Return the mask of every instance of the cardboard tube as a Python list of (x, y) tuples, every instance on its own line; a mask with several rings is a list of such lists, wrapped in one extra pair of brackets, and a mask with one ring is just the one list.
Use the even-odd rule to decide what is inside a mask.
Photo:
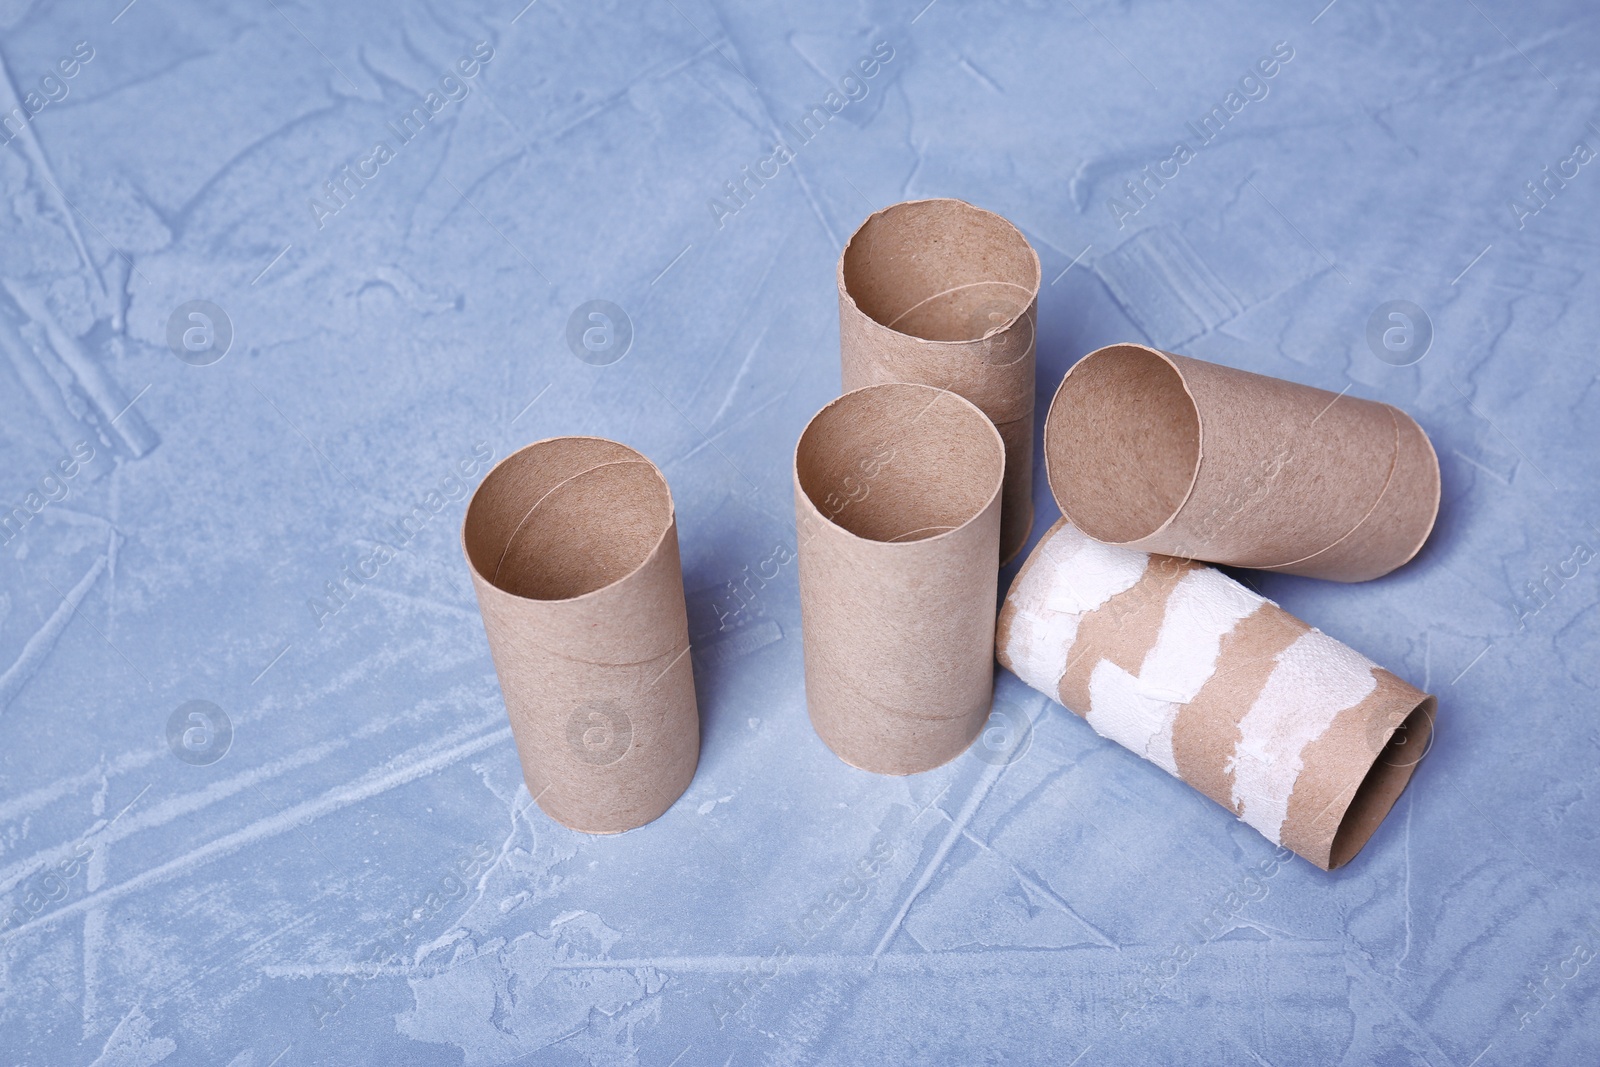
[(1041, 275), (1038, 257), (1022, 234), (1004, 218), (956, 199), (935, 199), (895, 204), (868, 217), (843, 248), (837, 271), (841, 324), (842, 381), (845, 391), (886, 382), (922, 383), (954, 391), (979, 407), (999, 428), (1007, 449), (1002, 515), (1001, 558), (1008, 563), (1023, 548), (1031, 527), (1037, 300)]
[(1001, 664), (1087, 720), (1091, 727), (1201, 791), (1273, 841), (1328, 871), (1347, 863), (1366, 844), (1406, 785), (1431, 736), (1436, 700), (1209, 566), (1096, 542), (1061, 519), (1050, 529), (1024, 564), (1000, 609), (996, 653)]
[(1104, 543), (1215, 562), (1348, 582), (1378, 578), (1412, 559), (1431, 532), (1440, 499), (1439, 463), (1426, 435), (1410, 416), (1391, 406), (1129, 344), (1118, 344), (1088, 354), (1069, 371), (1055, 395), (1044, 428), (1045, 463), (1051, 490), (1064, 515), (1083, 532)]
[(496, 464), (474, 493), (463, 522), (463, 545), (530, 794), (550, 817), (574, 830), (599, 834), (622, 832), (662, 815), (689, 785), (698, 762), (699, 730), (674, 510), (668, 486), (656, 466), (628, 446), (594, 437), (560, 437), (530, 444)]
[(977, 407), (953, 393), (917, 384), (889, 383), (850, 391), (823, 408), (806, 427), (796, 447), (794, 471), (806, 695), (811, 722), (822, 739), (845, 763), (884, 774), (909, 774), (937, 767), (963, 752), (982, 728), (990, 711), (1004, 451), (999, 432)]

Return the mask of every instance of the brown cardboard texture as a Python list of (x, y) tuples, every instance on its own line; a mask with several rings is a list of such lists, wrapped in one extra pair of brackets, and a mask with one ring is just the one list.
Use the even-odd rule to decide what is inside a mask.
[(674, 510), (668, 486), (657, 467), (630, 447), (597, 437), (558, 437), (528, 445), (494, 466), (475, 492), (464, 517), (463, 544), (529, 792), (551, 819), (587, 833), (616, 833), (640, 826), (663, 814), (690, 784), (698, 761), (699, 729)]
[(1426, 435), (1409, 416), (1394, 407), (1131, 344), (1117, 344), (1089, 353), (1067, 373), (1049, 409), (1044, 434), (1045, 464), (1052, 493), (1067, 519), (1094, 539), (1135, 549), (1347, 582), (1363, 581), (1388, 573), (1414, 557), (1431, 530), (1441, 497), (1438, 461)]
[(1195, 562), (1097, 542), (1062, 520), (1050, 529), (1023, 566), (1002, 604), (997, 629), (997, 658), (1020, 678), (1085, 718), (1091, 727), (1196, 788), (1266, 836), (1327, 871), (1347, 863), (1366, 844), (1405, 787), (1431, 738), (1436, 700), (1214, 569)]
[(882, 774), (909, 774), (937, 767), (965, 751), (987, 720), (993, 692), (993, 650), (1004, 454), (1000, 433), (976, 406), (954, 393), (918, 384), (888, 383), (854, 390), (831, 402), (812, 419), (797, 443), (794, 471), (806, 695), (811, 720), (819, 736), (845, 763)]
[(844, 391), (886, 382), (912, 382), (952, 390), (975, 404), (998, 426), (1006, 446), (1006, 473), (1002, 509), (1001, 556), (1006, 563), (1022, 549), (1031, 527), (1037, 300), (1041, 277), (1038, 256), (1017, 228), (1000, 216), (953, 198), (899, 203), (870, 215), (845, 245), (837, 270), (841, 325), (842, 378)]

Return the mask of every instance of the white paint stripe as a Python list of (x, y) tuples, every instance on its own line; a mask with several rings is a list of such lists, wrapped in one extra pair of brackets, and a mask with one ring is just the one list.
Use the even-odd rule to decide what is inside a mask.
[(1092, 671), (1090, 682), (1090, 708), (1086, 718), (1095, 731), (1177, 775), (1172, 736), (1175, 721), (1182, 706), (1191, 702), (1216, 670), (1222, 638), (1267, 601), (1216, 570), (1202, 568), (1188, 572), (1170, 592), (1157, 640), (1145, 657), (1137, 677), (1104, 659)]
[(1323, 735), (1340, 713), (1356, 705), (1376, 688), (1374, 663), (1319, 631), (1312, 629), (1279, 654), (1269, 679), (1240, 724), (1241, 738), (1228, 765), (1233, 777), (1232, 798), (1242, 820), (1279, 845), (1289, 799), (1302, 768), (1304, 748)]
[(1009, 593), (1016, 610), (1004, 652), (1013, 672), (1025, 683), (1051, 696), (1057, 694), (1082, 617), (1137, 583), (1147, 567), (1147, 554), (1094, 542), (1071, 525), (1064, 525), (1036, 549), (1040, 556)]

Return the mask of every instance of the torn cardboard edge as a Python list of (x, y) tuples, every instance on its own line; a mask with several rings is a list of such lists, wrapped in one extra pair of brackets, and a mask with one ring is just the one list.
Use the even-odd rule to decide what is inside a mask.
[(1039, 258), (1021, 232), (1005, 218), (956, 199), (931, 199), (899, 203), (871, 214), (847, 241), (836, 268), (841, 324), (841, 361), (843, 390), (896, 381), (929, 385), (954, 391), (979, 407), (999, 427), (1006, 444), (1006, 485), (1002, 506), (1002, 562), (1009, 562), (1022, 548), (1031, 529), (1037, 301), (1042, 278)]
[(999, 431), (980, 409), (956, 393), (921, 384), (886, 383), (853, 390), (832, 401), (812, 418), (796, 443), (794, 474), (806, 698), (810, 718), (819, 736), (846, 764), (877, 773), (904, 775), (937, 767), (965, 751), (987, 720), (992, 696), (994, 627), (1005, 451)]
[(698, 759), (699, 729), (674, 509), (667, 482), (653, 463), (627, 445), (597, 437), (557, 437), (530, 444), (498, 462), (475, 490), (463, 520), (462, 541), (530, 795), (549, 816), (570, 829), (599, 834), (623, 832), (651, 821), (666, 811), (693, 779)]
[(1046, 417), (1044, 444), (1047, 479), (1062, 513), (1095, 540), (1151, 552), (1348, 582), (1363, 581), (1389, 573), (1415, 556), (1433, 528), (1440, 500), (1439, 463), (1429, 440), (1414, 420), (1395, 407), (1131, 344), (1116, 344), (1090, 352), (1066, 374)]
[(998, 615), (997, 659), (1026, 683), (1064, 704), (1098, 732), (1193, 786), (1263, 834), (1327, 871), (1347, 863), (1366, 844), (1400, 795), (1431, 739), (1436, 700), (1209, 566), (1095, 541), (1062, 519), (1045, 534), (1016, 577)]

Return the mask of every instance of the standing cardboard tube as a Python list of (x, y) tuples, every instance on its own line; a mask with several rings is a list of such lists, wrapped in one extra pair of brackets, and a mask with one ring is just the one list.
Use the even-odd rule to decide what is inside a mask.
[(794, 470), (806, 696), (811, 721), (822, 740), (845, 762), (867, 771), (903, 775), (937, 767), (963, 752), (986, 723), (992, 697), (994, 632), (1004, 448), (999, 432), (978, 408), (954, 393), (923, 385), (892, 383), (859, 388), (836, 399), (813, 418), (797, 442)]
[(1000, 216), (953, 198), (898, 203), (869, 216), (846, 244), (837, 271), (841, 324), (842, 381), (845, 391), (886, 382), (922, 383), (954, 391), (979, 407), (998, 426), (1007, 452), (1002, 513), (1001, 562), (1009, 562), (1023, 548), (1031, 527), (1037, 300), (1041, 276), (1039, 258), (1018, 229)]
[(1043, 441), (1051, 491), (1067, 520), (1096, 540), (1146, 551), (1347, 582), (1375, 579), (1412, 559), (1431, 532), (1440, 500), (1439, 465), (1429, 439), (1413, 419), (1394, 407), (1131, 344), (1117, 344), (1089, 353), (1067, 373), (1049, 409)]
[(1196, 788), (1266, 836), (1327, 871), (1345, 864), (1366, 844), (1403, 790), (1430, 741), (1436, 700), (1212, 568), (1187, 560), (1098, 543), (1062, 520), (1050, 529), (1022, 567), (1001, 608), (997, 630), (997, 659), (1021, 679), (1086, 719), (1092, 728)]
[(665, 812), (689, 785), (698, 762), (699, 730), (674, 510), (668, 486), (659, 470), (637, 451), (616, 442), (594, 437), (560, 437), (530, 444), (497, 464), (475, 491), (464, 518), (463, 544), (529, 792), (549, 816), (569, 828), (594, 834), (617, 833), (645, 824)]

